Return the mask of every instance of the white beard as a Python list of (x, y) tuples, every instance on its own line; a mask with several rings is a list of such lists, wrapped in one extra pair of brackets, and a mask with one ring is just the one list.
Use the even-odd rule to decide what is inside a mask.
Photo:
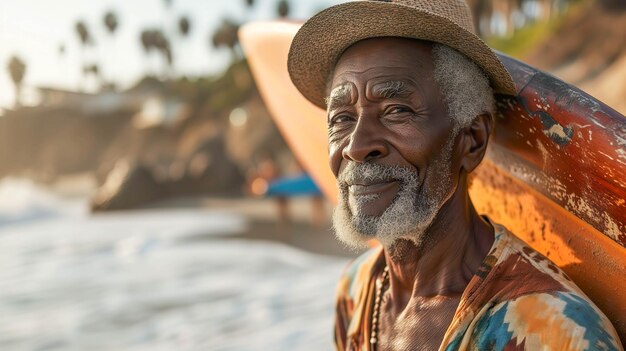
[[(385, 166), (377, 164), (349, 162), (338, 177), (339, 197), (339, 202), (333, 213), (333, 226), (337, 238), (348, 246), (356, 249), (366, 247), (369, 240), (376, 239), (388, 248), (399, 239), (408, 239), (412, 241), (419, 247), (430, 240), (427, 231), (443, 205), (452, 195), (456, 189), (452, 184), (453, 180), (451, 168), (451, 152), (456, 133), (452, 134), (441, 151), (435, 158), (426, 173), (424, 183), (431, 187), (420, 186), (418, 176), (414, 169), (406, 167), (394, 166)], [(374, 181), (382, 181), (392, 179), (400, 181), (400, 188), (393, 201), (380, 216), (365, 215), (362, 210), (371, 202), (376, 199), (377, 195), (362, 196), (351, 198), (348, 192), (348, 184), (352, 183), (355, 178), (363, 178)]]

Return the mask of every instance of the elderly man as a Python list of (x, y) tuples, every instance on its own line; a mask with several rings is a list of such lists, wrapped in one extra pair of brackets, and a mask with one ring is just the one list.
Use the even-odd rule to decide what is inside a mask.
[(347, 268), (338, 286), (335, 338), (338, 350), (616, 350), (622, 348), (612, 324), (571, 280), (549, 260), (520, 241), (505, 228), (476, 212), (468, 195), (468, 174), (481, 163), (494, 125), (494, 93), (515, 94), (512, 79), (494, 53), (474, 33), (468, 6), (460, 0), (400, 0), (383, 2), (357, 1), (331, 7), (310, 19), (295, 36), (289, 55), (289, 73), (295, 85), (308, 100), (327, 109), (330, 165), (339, 185), (340, 199), (332, 221), (338, 238), (350, 246), (361, 247), (376, 238), (382, 245), (363, 254)]

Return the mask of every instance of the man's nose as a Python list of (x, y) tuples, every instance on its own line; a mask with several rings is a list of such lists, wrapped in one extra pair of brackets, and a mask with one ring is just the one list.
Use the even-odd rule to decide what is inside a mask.
[(342, 154), (344, 159), (360, 163), (369, 161), (386, 156), (389, 150), (386, 142), (382, 137), (383, 133), (377, 119), (370, 119), (361, 117), (358, 121), (354, 129), (350, 135), (350, 139), (348, 145), (343, 149)]

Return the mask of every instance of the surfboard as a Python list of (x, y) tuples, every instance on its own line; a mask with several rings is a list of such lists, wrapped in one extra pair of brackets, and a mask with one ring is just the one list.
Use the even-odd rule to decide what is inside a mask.
[[(519, 237), (561, 267), (611, 319), (623, 341), (626, 341), (626, 207), (626, 118), (601, 102), (573, 86), (503, 54), (498, 54), (513, 78), (517, 87), (515, 96), (497, 95), (497, 118), (496, 129), (485, 160), (473, 174), (471, 180), (470, 195), (479, 212), (506, 226)], [(335, 180), (328, 165), (325, 111), (306, 100), (291, 83), (287, 70), (287, 59), (290, 43), (302, 23), (286, 22), (259, 22), (243, 25), (238, 35), (259, 90), (275, 122), (293, 152), (327, 198), (335, 203), (337, 195)]]

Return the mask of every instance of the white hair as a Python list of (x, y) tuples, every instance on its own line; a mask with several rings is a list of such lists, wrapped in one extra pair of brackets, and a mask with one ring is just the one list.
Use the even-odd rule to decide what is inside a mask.
[(456, 50), (442, 44), (434, 43), (432, 49), (432, 54), (434, 66), (434, 78), (438, 84), (448, 109), (449, 116), (456, 122), (455, 130), (469, 126), (475, 117), (483, 113), (488, 113), (493, 116), (495, 108), (495, 101), (493, 89), (489, 86), (489, 79), (478, 66)]

